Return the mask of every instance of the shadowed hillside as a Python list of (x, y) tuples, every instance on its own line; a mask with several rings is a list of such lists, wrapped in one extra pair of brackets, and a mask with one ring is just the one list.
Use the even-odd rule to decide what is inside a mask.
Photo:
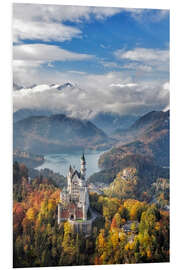
[(33, 116), (14, 123), (14, 148), (22, 149), (34, 153), (57, 153), (61, 151), (83, 150), (84, 148), (89, 149), (102, 149), (110, 147), (113, 141), (114, 140), (109, 139), (107, 135), (93, 124), (90, 121), (73, 118), (68, 117), (62, 114), (47, 116)]

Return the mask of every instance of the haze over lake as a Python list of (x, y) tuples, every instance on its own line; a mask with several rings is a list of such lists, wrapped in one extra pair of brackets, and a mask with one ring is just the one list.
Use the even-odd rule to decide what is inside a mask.
[[(79, 153), (75, 152), (77, 153), (52, 154), (44, 155), (45, 161), (41, 166), (35, 168), (39, 170), (42, 169), (47, 168), (54, 171), (54, 172), (59, 173), (62, 175), (67, 176), (67, 174), (70, 164), (71, 164), (72, 168), (74, 165), (76, 169), (80, 171), (80, 158), (82, 154), (83, 153)], [(87, 171), (86, 172), (86, 176), (88, 177), (94, 173), (99, 171), (100, 170), (98, 166), (98, 160), (103, 151), (93, 151), (86, 154), (85, 155), (86, 163), (86, 167)]]

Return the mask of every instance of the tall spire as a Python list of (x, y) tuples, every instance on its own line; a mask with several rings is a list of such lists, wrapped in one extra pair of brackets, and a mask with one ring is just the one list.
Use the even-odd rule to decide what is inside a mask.
[(71, 165), (70, 163), (68, 175), (71, 177), (71, 176), (73, 173), (73, 169)]
[(69, 170), (71, 172), (72, 172), (72, 168), (70, 163)]
[(80, 160), (81, 160), (81, 171), (80, 169), (82, 177), (85, 178), (86, 167), (86, 163), (84, 155), (84, 153), (83, 153)]
[(81, 163), (86, 163), (84, 155), (84, 152), (81, 157)]

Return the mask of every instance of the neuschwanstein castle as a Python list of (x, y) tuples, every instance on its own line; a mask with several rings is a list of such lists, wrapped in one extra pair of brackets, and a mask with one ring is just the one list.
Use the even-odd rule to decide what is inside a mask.
[(60, 194), (60, 201), (58, 204), (58, 225), (63, 221), (67, 221), (67, 220), (71, 223), (73, 227), (76, 232), (82, 232), (86, 234), (90, 234), (92, 227), (92, 219), (88, 219), (89, 201), (89, 196), (87, 184), (86, 179), (86, 163), (85, 158), (83, 154), (80, 160), (81, 164), (80, 172), (70, 166), (69, 171), (67, 177), (67, 189), (63, 188), (62, 192)]

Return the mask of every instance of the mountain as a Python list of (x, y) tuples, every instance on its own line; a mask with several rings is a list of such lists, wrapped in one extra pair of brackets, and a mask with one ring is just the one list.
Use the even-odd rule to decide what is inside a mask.
[(145, 133), (146, 133), (151, 130), (151, 131), (165, 128), (169, 129), (169, 118), (170, 114), (169, 110), (167, 111), (152, 111), (146, 114), (139, 118), (128, 128), (126, 130), (116, 129), (114, 133), (116, 136), (130, 135), (134, 136), (145, 135)]
[(78, 86), (72, 83), (68, 82), (67, 82), (63, 84), (34, 84), (25, 88), (14, 83), (13, 82), (13, 87), (14, 91), (21, 90), (22, 90), (22, 94), (24, 92), (30, 93), (28, 94), (32, 93), (50, 90), (54, 90), (54, 89), (58, 90), (62, 91), (60, 90), (69, 89), (78, 88)]
[(43, 110), (27, 109), (20, 109), (13, 113), (13, 122), (16, 122), (32, 116), (50, 116), (51, 114), (51, 112), (47, 110)]
[(24, 87), (17, 85), (19, 84), (13, 83), (13, 90), (16, 91), (20, 90)]
[(141, 117), (137, 120), (135, 122), (130, 128), (131, 130), (136, 129), (136, 130), (145, 129), (149, 128), (153, 126), (164, 126), (163, 123), (166, 125), (168, 122), (169, 124), (169, 110), (165, 112), (163, 111), (152, 111), (148, 113)]
[[(119, 142), (114, 149), (107, 154), (110, 155), (110, 157), (113, 152), (113, 156), (117, 155), (121, 160), (125, 155), (130, 154), (134, 154), (138, 153), (143, 155), (150, 156), (156, 161), (158, 165), (163, 166), (169, 166), (169, 111), (164, 112), (162, 111), (153, 111), (143, 116), (137, 120), (135, 122), (125, 133), (119, 132), (116, 131), (116, 139), (119, 139)], [(103, 163), (103, 157), (100, 161), (100, 165), (104, 164)], [(125, 143), (122, 145), (123, 137)], [(111, 157), (111, 161), (113, 160)]]
[(120, 131), (125, 130), (131, 126), (135, 121), (139, 117), (132, 115), (125, 115), (121, 116), (115, 113), (109, 112), (100, 112), (92, 118), (90, 119), (94, 124), (100, 128), (109, 135), (114, 133), (117, 129)]
[(73, 88), (74, 88), (74, 85), (71, 83), (68, 82), (64, 84), (56, 87), (59, 91), (60, 89), (60, 91), (65, 89), (66, 88), (70, 88), (68, 89)]
[(57, 153), (61, 151), (67, 151), (89, 149), (104, 149), (111, 146), (114, 141), (108, 137), (105, 133), (89, 121), (68, 117), (63, 114), (56, 114), (58, 115), (44, 116), (32, 116), (14, 123), (14, 149), (18, 149), (31, 152), (40, 154), (41, 153)]
[[(111, 150), (104, 153), (100, 156), (99, 161), (99, 166), (102, 170), (99, 172), (92, 175), (88, 180), (95, 183), (100, 182), (107, 184), (109, 184), (113, 182), (119, 172), (126, 168), (136, 168), (140, 174), (140, 175), (143, 180), (146, 175), (149, 183), (152, 183), (152, 179), (154, 181), (159, 177), (163, 177), (167, 178), (169, 173), (169, 111), (165, 112), (152, 112), (145, 115), (140, 118), (128, 129), (126, 131), (120, 132), (116, 138), (118, 141)], [(126, 143), (122, 143), (124, 139), (124, 142), (129, 140), (130, 142)]]

